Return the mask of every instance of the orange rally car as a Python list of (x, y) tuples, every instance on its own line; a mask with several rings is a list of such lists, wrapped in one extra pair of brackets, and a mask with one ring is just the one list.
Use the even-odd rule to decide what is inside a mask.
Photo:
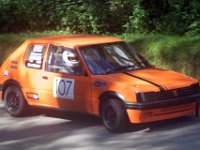
[(198, 80), (175, 72), (157, 68), (153, 66), (139, 54), (135, 50), (135, 49), (121, 39), (109, 37), (90, 35), (68, 35), (64, 36), (55, 36), (31, 39), (26, 41), (2, 64), (0, 72), (0, 80), (2, 95), (6, 110), (13, 116), (21, 116), (28, 110), (28, 106), (40, 106), (93, 114), (101, 117), (104, 125), (109, 131), (116, 132), (124, 130), (129, 122), (134, 123), (142, 123), (162, 120), (192, 114), (198, 115), (198, 102), (200, 95)]

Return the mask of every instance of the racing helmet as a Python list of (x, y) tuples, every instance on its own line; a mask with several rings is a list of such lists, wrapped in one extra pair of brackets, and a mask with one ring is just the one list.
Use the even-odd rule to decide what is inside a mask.
[(77, 53), (69, 49), (65, 49), (63, 52), (63, 60), (66, 64), (68, 66), (73, 67), (78, 66), (80, 62), (78, 58)]

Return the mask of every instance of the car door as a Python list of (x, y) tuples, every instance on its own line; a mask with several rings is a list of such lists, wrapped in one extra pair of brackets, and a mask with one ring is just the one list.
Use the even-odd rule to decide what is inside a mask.
[(92, 89), (91, 88), (92, 82), (90, 77), (85, 75), (83, 66), (82, 66), (80, 61), (77, 56), (79, 63), (80, 70), (75, 70), (75, 72), (68, 72), (65, 70), (67, 66), (64, 65), (65, 62), (63, 61), (65, 56), (63, 55), (65, 50), (69, 50), (73, 52), (78, 55), (76, 51), (71, 49), (67, 47), (62, 46), (50, 45), (49, 48), (47, 56), (44, 70), (42, 74), (41, 81), (41, 86), (42, 94), (40, 95), (42, 100), (42, 103), (46, 106), (54, 107), (72, 111), (84, 112), (88, 112), (92, 111), (91, 94)]

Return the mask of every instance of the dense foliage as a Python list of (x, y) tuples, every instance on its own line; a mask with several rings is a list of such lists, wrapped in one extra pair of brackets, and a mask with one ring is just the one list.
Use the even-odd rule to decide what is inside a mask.
[(45, 30), (57, 30), (68, 31), (78, 33), (120, 33), (124, 32), (133, 33), (146, 33), (151, 32), (173, 34), (200, 34), (200, 0), (0, 0), (0, 32), (44, 31)]

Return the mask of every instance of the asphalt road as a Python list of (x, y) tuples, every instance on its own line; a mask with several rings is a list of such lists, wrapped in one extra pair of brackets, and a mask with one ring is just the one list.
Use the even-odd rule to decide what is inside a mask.
[(76, 114), (69, 114), (65, 112), (60, 112), (53, 110), (45, 110), (33, 109), (34, 113), (26, 117), (15, 118), (6, 113), (1, 102), (0, 103), (0, 150), (66, 150), (71, 149), (98, 150), (115, 150), (119, 149), (144, 150), (190, 150), (188, 149), (196, 150), (200, 150), (200, 118), (196, 119), (190, 116), (163, 121), (145, 124), (130, 126), (127, 132), (119, 134), (110, 133), (103, 127), (99, 118), (91, 116)]

